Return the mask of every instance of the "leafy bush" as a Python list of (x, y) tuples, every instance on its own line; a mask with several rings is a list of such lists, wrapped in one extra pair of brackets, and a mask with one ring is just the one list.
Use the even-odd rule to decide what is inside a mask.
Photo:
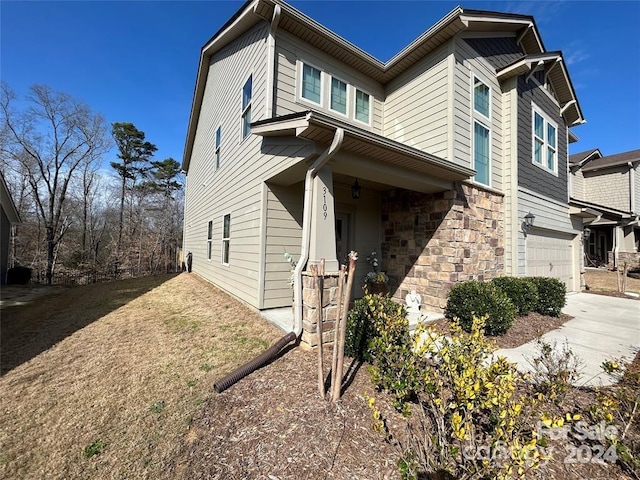
[(389, 315), (396, 315), (406, 318), (406, 310), (404, 306), (393, 301), (389, 297), (375, 294), (369, 294), (359, 299), (355, 300), (354, 306), (350, 311), (347, 319), (345, 345), (345, 355), (362, 360), (371, 361), (370, 347), (370, 343), (372, 339), (379, 335), (376, 328), (377, 324)]
[(8, 269), (7, 274), (7, 284), (12, 284), (23, 285), (28, 284), (31, 278), (32, 272), (30, 268), (22, 266), (17, 266), (12, 268)]
[(561, 313), (561, 309), (566, 305), (566, 287), (564, 283), (556, 278), (544, 277), (529, 277), (529, 280), (536, 285), (538, 292), (538, 301), (534, 310), (542, 315), (559, 316)]
[(509, 277), (496, 277), (491, 282), (499, 289), (508, 296), (516, 309), (519, 316), (526, 315), (534, 309), (538, 302), (538, 291), (536, 286), (529, 278)]
[(490, 282), (481, 282), (474, 280), (455, 284), (449, 292), (445, 315), (450, 320), (457, 320), (464, 330), (470, 331), (474, 317), (486, 317), (486, 334), (494, 336), (503, 334), (512, 326), (516, 313), (516, 309), (507, 295)]

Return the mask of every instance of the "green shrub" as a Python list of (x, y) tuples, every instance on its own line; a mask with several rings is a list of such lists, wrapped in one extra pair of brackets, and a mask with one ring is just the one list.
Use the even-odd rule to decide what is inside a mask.
[(470, 332), (474, 317), (486, 317), (485, 333), (492, 336), (504, 334), (512, 325), (516, 314), (516, 309), (507, 295), (490, 282), (481, 282), (472, 280), (454, 285), (449, 292), (447, 305), (445, 311), (445, 316), (451, 320), (457, 319), (462, 328)]
[(529, 277), (529, 280), (536, 285), (538, 292), (538, 301), (534, 310), (542, 315), (559, 316), (561, 313), (561, 309), (566, 305), (566, 287), (564, 283), (556, 278), (544, 277)]
[(538, 291), (536, 285), (527, 278), (509, 277), (497, 277), (492, 280), (493, 284), (508, 296), (516, 309), (519, 316), (526, 315), (534, 309), (538, 302)]
[(384, 316), (396, 314), (400, 316), (406, 318), (406, 310), (404, 306), (395, 302), (385, 295), (372, 294), (368, 294), (354, 302), (354, 306), (350, 311), (347, 319), (345, 345), (345, 355), (362, 360), (370, 361), (371, 357), (369, 348), (372, 339), (379, 335), (376, 329), (376, 325)]

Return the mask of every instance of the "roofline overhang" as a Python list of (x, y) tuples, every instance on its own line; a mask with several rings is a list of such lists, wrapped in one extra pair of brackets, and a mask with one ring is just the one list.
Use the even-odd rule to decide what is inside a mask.
[(305, 138), (313, 128), (322, 128), (332, 130), (343, 129), (345, 133), (345, 139), (350, 138), (367, 144), (382, 151), (389, 151), (423, 162), (428, 165), (435, 167), (440, 171), (445, 171), (446, 175), (433, 175), (439, 178), (456, 181), (467, 180), (475, 175), (475, 170), (454, 164), (444, 159), (407, 145), (331, 117), (314, 111), (307, 111), (255, 122), (251, 124), (251, 133), (265, 137), (274, 136), (294, 136), (300, 138)]
[(585, 163), (589, 162), (594, 158), (592, 158), (595, 154), (599, 155), (601, 159), (603, 157), (599, 149), (597, 148), (596, 148), (583, 158), (580, 162), (575, 162), (577, 163), (570, 164), (570, 168), (572, 168), (579, 167), (576, 170), (583, 167)]
[(569, 206), (575, 206), (583, 208), (590, 208), (599, 212), (603, 215), (614, 216), (620, 221), (631, 219), (637, 217), (634, 213), (626, 211), (619, 210), (606, 206), (584, 201), (571, 198), (569, 202)]
[(12, 198), (10, 194), (3, 174), (0, 171), (0, 200), (2, 207), (6, 214), (11, 224), (17, 224), (21, 223), (21, 220), (18, 211)]

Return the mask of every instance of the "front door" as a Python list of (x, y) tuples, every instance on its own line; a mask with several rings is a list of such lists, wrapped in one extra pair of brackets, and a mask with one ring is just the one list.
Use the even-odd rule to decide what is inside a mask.
[(351, 215), (347, 213), (335, 213), (336, 249), (337, 259), (340, 264), (348, 265), (348, 255), (351, 250), (350, 239), (350, 225)]

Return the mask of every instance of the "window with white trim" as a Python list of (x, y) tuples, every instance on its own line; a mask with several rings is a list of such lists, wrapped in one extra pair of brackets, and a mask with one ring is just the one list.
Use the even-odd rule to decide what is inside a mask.
[(215, 164), (217, 170), (220, 166), (220, 156), (221, 134), (221, 126), (218, 126), (215, 133), (214, 146)]
[(557, 149), (557, 126), (552, 122), (538, 109), (534, 106), (532, 112), (532, 122), (533, 126), (532, 137), (532, 159), (533, 163), (557, 175), (557, 160), (558, 156)]
[(321, 104), (322, 72), (318, 69), (307, 64), (302, 64), (302, 71), (301, 97), (314, 103)]
[(213, 226), (213, 222), (209, 220), (208, 224), (207, 245), (207, 259), (211, 261), (212, 255), (212, 240)]
[(361, 122), (368, 124), (370, 123), (370, 95), (356, 88), (355, 91), (355, 119)]
[(473, 84), (473, 115), (474, 119), (473, 124), (473, 137), (472, 142), (473, 156), (473, 169), (477, 171), (473, 181), (487, 186), (491, 186), (491, 92), (491, 88), (474, 75), (472, 76)]
[(252, 76), (251, 74), (243, 87), (242, 92), (242, 139), (246, 138), (250, 134), (251, 115), (252, 93)]
[(225, 214), (223, 220), (223, 227), (222, 250), (222, 263), (225, 265), (229, 265), (230, 237), (230, 214)]
[(331, 81), (331, 86), (330, 109), (347, 116), (347, 84), (344, 82), (332, 76)]

